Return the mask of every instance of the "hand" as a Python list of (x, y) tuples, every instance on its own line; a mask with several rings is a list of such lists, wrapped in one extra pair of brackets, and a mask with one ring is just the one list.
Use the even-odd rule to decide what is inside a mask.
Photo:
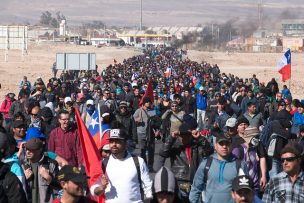
[(109, 182), (107, 177), (103, 174), (101, 177), (101, 184), (104, 189), (106, 188)]
[(260, 185), (262, 189), (264, 189), (266, 185), (267, 181), (266, 177), (264, 176), (263, 175), (260, 179)]
[(24, 170), (25, 176), (27, 180), (31, 178), (33, 174), (33, 173), (29, 167), (28, 169)]
[(154, 133), (155, 137), (159, 137), (160, 135), (160, 130), (154, 130)]
[(197, 138), (201, 135), (200, 134), (197, 130), (193, 130), (191, 131), (192, 137)]
[(103, 174), (101, 177), (101, 185), (95, 188), (94, 193), (96, 196), (99, 196), (104, 193), (106, 188), (108, 184), (108, 178)]
[(49, 170), (43, 167), (44, 166), (39, 166), (39, 173), (43, 178), (49, 182), (51, 181), (51, 176), (49, 174)]
[(181, 133), (179, 131), (175, 131), (171, 133), (171, 135), (174, 139), (175, 138)]
[(23, 147), (25, 143), (26, 142), (21, 142), (19, 145), (19, 149), (17, 153), (17, 157), (20, 158), (20, 157), (23, 152)]

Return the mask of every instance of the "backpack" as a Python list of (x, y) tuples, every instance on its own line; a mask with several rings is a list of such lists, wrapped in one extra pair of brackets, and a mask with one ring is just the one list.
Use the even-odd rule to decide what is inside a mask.
[(276, 133), (272, 133), (270, 137), (267, 149), (267, 154), (269, 157), (273, 157), (276, 149), (277, 138), (281, 138), (286, 139), (286, 138)]
[(262, 130), (260, 134), (260, 138), (259, 138), (264, 147), (267, 148), (270, 140), (270, 135), (271, 137), (270, 133), (272, 125), (272, 121), (271, 121), (267, 123)]
[[(203, 176), (204, 174), (203, 181), (203, 185), (206, 187), (207, 182), (208, 178), (208, 173), (210, 169), (213, 159), (212, 155), (211, 157), (210, 155), (207, 159), (205, 167), (203, 171)], [(236, 159), (235, 161), (237, 172), (238, 174), (239, 172), (239, 171), (241, 167), (241, 162), (243, 162), (239, 159)]]
[[(138, 177), (138, 181), (140, 186), (141, 199), (144, 200), (144, 191), (142, 185), (141, 175), (140, 166), (138, 158), (138, 156), (131, 154), (132, 157), (136, 168)], [(106, 172), (106, 168), (109, 160), (109, 158), (107, 158), (102, 161), (102, 168), (104, 173)]]

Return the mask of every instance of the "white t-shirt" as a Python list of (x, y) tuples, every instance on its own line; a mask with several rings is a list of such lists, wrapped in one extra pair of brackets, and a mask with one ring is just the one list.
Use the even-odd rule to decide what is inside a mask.
[[(127, 157), (121, 160), (117, 159), (112, 155), (109, 158), (106, 168), (106, 174), (109, 180), (109, 183), (105, 191), (105, 203), (141, 203), (143, 202), (141, 198), (140, 187), (138, 180), (138, 176), (135, 164), (132, 157), (128, 152)], [(146, 198), (152, 198), (152, 182), (149, 176), (147, 167), (142, 158), (138, 157), (139, 164), (140, 166), (142, 185), (144, 192)], [(90, 188), (91, 194), (98, 185), (97, 183)]]

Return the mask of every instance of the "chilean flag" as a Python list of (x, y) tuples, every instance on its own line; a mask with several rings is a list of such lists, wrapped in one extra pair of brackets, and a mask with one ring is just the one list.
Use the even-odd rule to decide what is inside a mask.
[(291, 53), (290, 49), (288, 49), (280, 61), (278, 61), (277, 66), (279, 72), (282, 76), (282, 81), (284, 82), (291, 78)]
[[(88, 180), (88, 184), (89, 188), (93, 185), (100, 181), (100, 177), (104, 174), (101, 165), (101, 157), (99, 152), (94, 142), (93, 138), (90, 134), (83, 121), (81, 118), (79, 111), (76, 107), (75, 109), (78, 132), (79, 137), (85, 165), (86, 173), (90, 178)], [(104, 203), (105, 199), (104, 195), (100, 195), (102, 196), (97, 197), (97, 202), (100, 203)]]
[(92, 115), (92, 118), (91, 122), (88, 127), (88, 130), (91, 135), (92, 136), (95, 143), (98, 149), (100, 149), (101, 145), (101, 141), (102, 129), (100, 116), (99, 109), (99, 104), (98, 106)]

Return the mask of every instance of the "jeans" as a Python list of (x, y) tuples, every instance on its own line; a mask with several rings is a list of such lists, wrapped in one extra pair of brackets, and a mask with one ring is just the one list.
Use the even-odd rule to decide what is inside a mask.
[(272, 161), (272, 168), (269, 172), (269, 177), (271, 178), (281, 172), (282, 172), (282, 164), (280, 160), (273, 158)]

